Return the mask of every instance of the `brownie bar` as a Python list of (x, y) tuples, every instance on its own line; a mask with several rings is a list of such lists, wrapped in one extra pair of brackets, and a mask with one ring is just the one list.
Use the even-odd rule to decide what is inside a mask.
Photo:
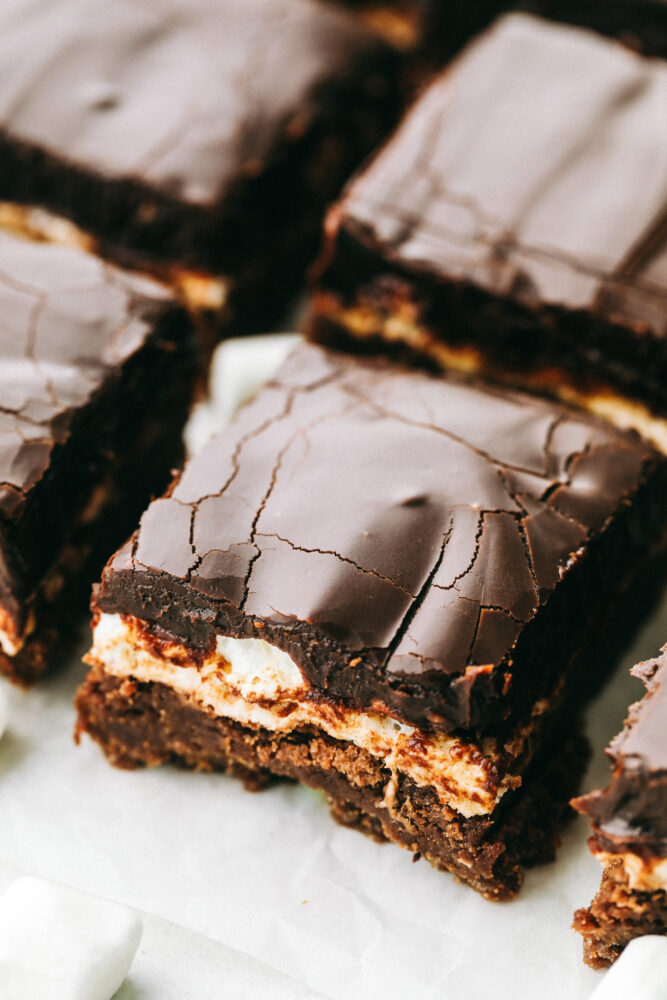
[(408, 113), (400, 129), (329, 213), (310, 333), (323, 343), (392, 350), (442, 366), (485, 372), (498, 380), (530, 387), (580, 403), (623, 426), (633, 426), (667, 450), (667, 227), (667, 171), (662, 128), (667, 97), (667, 63), (643, 58), (595, 34), (522, 15), (505, 17), (463, 53), (451, 69), (434, 81)]
[(130, 0), (113, 0), (102, 7), (93, 0), (3, 4), (0, 14), (0, 198), (6, 201), (0, 219), (43, 232), (48, 238), (82, 240), (112, 259), (169, 278), (195, 306), (206, 308), (240, 328), (263, 322), (294, 287), (316, 247), (323, 208), (361, 157), (373, 147), (395, 110), (391, 82), (394, 58), (388, 47), (346, 13), (309, 0), (176, 0), (138, 5)]
[(593, 819), (593, 834), (588, 845), (604, 866), (601, 888), (589, 908), (576, 911), (574, 926), (584, 937), (584, 960), (595, 969), (612, 963), (632, 939), (644, 934), (667, 934), (667, 646), (659, 657), (634, 667), (632, 672), (645, 683), (648, 692), (643, 699), (631, 707), (624, 729), (611, 744), (608, 751), (614, 766), (612, 780), (607, 788), (573, 800), (573, 806)]
[(591, 28), (616, 38), (630, 47), (649, 55), (667, 57), (667, 0), (583, 0), (528, 0), (521, 7), (543, 16)]
[(0, 231), (0, 381), (2, 389), (0, 427), (0, 671), (19, 681), (33, 680), (45, 670), (59, 644), (85, 612), (91, 583), (112, 551), (124, 540), (150, 497), (164, 488), (182, 454), (181, 433), (187, 414), (197, 364), (191, 322), (169, 292), (155, 282), (133, 276), (76, 249), (34, 243)]
[[(354, 814), (369, 828), (418, 850), (496, 899), (513, 894), (520, 884), (517, 859), (529, 846), (510, 851), (502, 831), (522, 805), (521, 785), (540, 780), (548, 761), (556, 766), (587, 693), (598, 679), (598, 660), (608, 669), (606, 637), (636, 619), (626, 592), (643, 560), (662, 549), (667, 462), (635, 436), (553, 403), (457, 377), (435, 378), (378, 360), (362, 361), (303, 344), (232, 425), (191, 462), (169, 494), (149, 506), (135, 535), (108, 564), (95, 596), (91, 678), (78, 697), (79, 728), (97, 738), (114, 763), (137, 764), (176, 758), (190, 765), (228, 767), (298, 778), (328, 791), (340, 816)], [(330, 754), (330, 776), (319, 749), (314, 758), (295, 749), (312, 738)], [(368, 790), (358, 774), (375, 767)]]

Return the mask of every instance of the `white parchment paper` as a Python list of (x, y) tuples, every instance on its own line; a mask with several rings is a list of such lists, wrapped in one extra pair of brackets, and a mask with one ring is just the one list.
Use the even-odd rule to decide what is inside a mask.
[[(86, 670), (75, 657), (54, 677), (27, 693), (11, 688), (9, 729), (0, 743), (0, 889), (11, 871), (43, 875), (122, 902), (153, 915), (131, 978), (119, 995), (124, 1000), (206, 1000), (210, 997), (302, 997), (465, 1000), (584, 1000), (600, 979), (582, 964), (580, 938), (569, 928), (574, 908), (589, 902), (599, 885), (600, 867), (587, 851), (588, 824), (580, 818), (568, 829), (556, 863), (530, 872), (520, 897), (511, 903), (493, 904), (394, 845), (381, 845), (333, 823), (321, 795), (292, 785), (250, 795), (235, 779), (163, 768), (154, 771), (124, 772), (111, 768), (91, 740), (74, 747), (72, 697)], [(667, 638), (667, 601), (626, 656), (617, 674), (588, 713), (588, 731), (596, 751), (583, 787), (606, 784), (610, 770), (602, 749), (620, 727), (629, 703), (642, 695), (642, 685), (627, 674), (631, 663), (653, 655)], [(221, 413), (219, 398), (199, 412), (195, 446), (210, 433)], [(246, 347), (247, 368), (253, 369), (253, 342)]]

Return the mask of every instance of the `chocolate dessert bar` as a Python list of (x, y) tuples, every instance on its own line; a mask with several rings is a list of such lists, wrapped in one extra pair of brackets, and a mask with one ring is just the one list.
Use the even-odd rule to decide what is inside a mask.
[(496, 380), (532, 387), (583, 405), (623, 426), (633, 426), (667, 450), (667, 156), (664, 143), (667, 96), (667, 63), (643, 58), (599, 35), (522, 15), (502, 18), (425, 90), (390, 141), (329, 212), (311, 327), (312, 336), (323, 342), (390, 349), (443, 366), (485, 372)]
[(108, 557), (127, 536), (151, 496), (164, 489), (182, 452), (181, 433), (190, 401), (196, 358), (191, 321), (169, 292), (154, 281), (133, 276), (76, 249), (31, 242), (0, 231), (0, 672), (25, 683), (39, 676), (85, 614), (91, 584)]
[(614, 771), (609, 787), (574, 800), (575, 808), (593, 818), (593, 832), (589, 845), (604, 867), (601, 887), (589, 908), (576, 911), (574, 926), (584, 937), (584, 957), (589, 966), (600, 968), (613, 962), (633, 938), (648, 934), (667, 934), (667, 646), (657, 659), (636, 665), (631, 672), (648, 687), (645, 697), (631, 707), (624, 729), (612, 742), (607, 752), (613, 761)]
[(303, 344), (230, 426), (190, 463), (169, 493), (149, 506), (134, 537), (108, 562), (94, 598), (94, 642), (87, 659), (93, 668), (78, 696), (79, 727), (99, 742), (112, 762), (127, 767), (173, 760), (197, 768), (228, 769), (256, 788), (275, 776), (299, 780), (328, 793), (336, 818), (424, 855), (494, 899), (513, 895), (521, 883), (521, 865), (552, 857), (558, 827), (585, 755), (572, 724), (603, 665), (615, 627), (634, 620), (625, 590), (664, 536), (665, 460), (637, 437), (560, 405), (457, 377), (439, 378), (372, 359), (362, 361)]
[(0, 222), (59, 240), (80, 242), (116, 260), (169, 278), (193, 305), (211, 311), (239, 328), (261, 322), (290, 292), (316, 248), (323, 209), (361, 157), (374, 146), (395, 108), (390, 85), (394, 58), (388, 47), (347, 12), (310, 0), (166, 0), (158, 4), (116, 0), (101, 5), (94, 0), (35, 0), (29, 3), (4, 3), (0, 10), (0, 201)]
[(521, 7), (543, 16), (591, 28), (611, 36), (645, 54), (663, 57), (667, 56), (667, 4), (666, 0), (582, 0), (528, 0)]

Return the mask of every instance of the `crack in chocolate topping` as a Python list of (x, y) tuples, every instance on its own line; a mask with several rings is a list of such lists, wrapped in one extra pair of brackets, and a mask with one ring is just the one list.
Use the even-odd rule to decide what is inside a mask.
[[(109, 563), (97, 598), (100, 609), (137, 615), (196, 646), (209, 645), (215, 631), (265, 638), (288, 649), (315, 687), (359, 704), (389, 704), (395, 712), (447, 729), (452, 720), (471, 725), (476, 686), (510, 687), (517, 640), (535, 627), (543, 610), (585, 559), (585, 547), (603, 536), (637, 491), (663, 466), (657, 455), (636, 437), (559, 405), (455, 377), (440, 379), (378, 361), (360, 361), (304, 344), (290, 357), (277, 376), (199, 456), (191, 460), (172, 492), (150, 505), (133, 540)], [(554, 624), (553, 647), (560, 649), (577, 626), (566, 621), (574, 613), (585, 619), (584, 609), (570, 607), (564, 621)], [(596, 581), (592, 610), (606, 594), (603, 581)], [(533, 649), (534, 658), (554, 656)], [(520, 696), (530, 698), (530, 682)]]
[(631, 672), (646, 685), (647, 692), (643, 699), (631, 706), (624, 728), (613, 740), (607, 751), (614, 764), (612, 780), (607, 788), (575, 799), (576, 809), (591, 816), (602, 846), (612, 850), (629, 850), (656, 849), (661, 856), (667, 855), (667, 645), (658, 657), (635, 666)]
[(544, 305), (591, 313), (663, 337), (667, 332), (667, 166), (663, 141), (664, 108), (667, 101), (667, 64), (643, 58), (592, 34), (522, 15), (506, 16), (469, 48), (450, 69), (434, 81), (408, 113), (400, 129), (332, 211), (327, 225), (331, 239), (341, 229), (385, 260), (409, 271), (471, 284), (491, 294), (506, 297), (531, 310)]

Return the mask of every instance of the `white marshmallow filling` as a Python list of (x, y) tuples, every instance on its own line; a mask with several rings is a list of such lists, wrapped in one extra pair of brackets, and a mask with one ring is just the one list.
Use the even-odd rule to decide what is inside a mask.
[(218, 634), (215, 652), (197, 661), (183, 644), (148, 641), (143, 623), (126, 616), (102, 613), (95, 624), (93, 644), (86, 662), (99, 666), (110, 676), (162, 684), (217, 716), (249, 726), (284, 734), (303, 727), (315, 727), (334, 739), (349, 742), (381, 760), (391, 774), (388, 786), (394, 787), (399, 772), (410, 777), (418, 786), (434, 788), (442, 802), (466, 817), (490, 814), (507, 790), (521, 781), (508, 773), (500, 780), (494, 780), (494, 764), (500, 753), (491, 740), (481, 746), (456, 736), (423, 732), (392, 717), (317, 700), (296, 663), (285, 652), (261, 639), (237, 639)]

